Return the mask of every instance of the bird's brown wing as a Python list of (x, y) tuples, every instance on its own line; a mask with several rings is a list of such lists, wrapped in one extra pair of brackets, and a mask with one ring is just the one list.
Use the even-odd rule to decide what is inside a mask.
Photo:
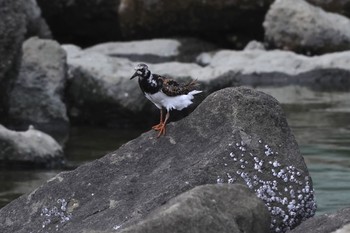
[(163, 93), (164, 93), (169, 96), (175, 96), (184, 94), (188, 94), (190, 91), (194, 90), (196, 85), (197, 85), (196, 81), (191, 81), (190, 83), (184, 84), (180, 84), (170, 78), (160, 77), (161, 78), (163, 82), (162, 89)]

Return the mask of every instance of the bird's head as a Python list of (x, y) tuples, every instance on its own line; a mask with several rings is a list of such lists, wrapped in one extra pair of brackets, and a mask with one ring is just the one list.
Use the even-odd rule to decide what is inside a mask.
[(148, 66), (145, 64), (142, 63), (138, 64), (135, 68), (135, 72), (131, 78), (129, 79), (132, 79), (136, 77), (140, 77), (141, 78), (146, 77), (148, 76), (150, 71), (148, 70)]

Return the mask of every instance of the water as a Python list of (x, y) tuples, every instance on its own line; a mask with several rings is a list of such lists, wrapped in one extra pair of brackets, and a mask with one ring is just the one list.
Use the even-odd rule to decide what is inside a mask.
[[(260, 88), (258, 89), (270, 94), (280, 101), (287, 115), (289, 124), (297, 140), (310, 172), (313, 179), (318, 205), (317, 214), (335, 211), (346, 206), (350, 207), (350, 109), (350, 93), (344, 92), (330, 92), (312, 91), (306, 88), (294, 86), (274, 88)], [(142, 132), (138, 130), (126, 130), (104, 129), (86, 127), (72, 128), (66, 151), (68, 166), (73, 167), (100, 157), (114, 150), (127, 141), (138, 136)], [(54, 176), (61, 171), (55, 170), (51, 171), (45, 170), (0, 170), (0, 207), (17, 197), (38, 187), (48, 179)]]

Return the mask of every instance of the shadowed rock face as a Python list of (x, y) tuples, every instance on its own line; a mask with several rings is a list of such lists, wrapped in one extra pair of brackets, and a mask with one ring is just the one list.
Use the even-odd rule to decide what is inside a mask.
[(30, 123), (37, 128), (47, 132), (52, 132), (67, 133), (69, 126), (69, 121), (66, 112), (66, 107), (63, 101), (63, 96), (66, 79), (67, 66), (66, 63), (66, 54), (59, 44), (51, 40), (43, 40), (36, 38), (32, 38), (23, 43), (23, 56), (20, 71), (10, 95), (9, 100), (9, 120), (11, 124), (20, 129), (26, 129)]
[(212, 94), (204, 100), (190, 116), (178, 122), (169, 124), (166, 136), (156, 139), (156, 132), (150, 131), (124, 145), (119, 149), (98, 160), (82, 166), (71, 172), (62, 173), (33, 192), (14, 201), (0, 210), (0, 232), (39, 232), (52, 231), (63, 232), (112, 231), (114, 227), (121, 226), (120, 230), (139, 222), (152, 211), (172, 198), (199, 185), (217, 183), (241, 183), (247, 185), (264, 202), (271, 214), (271, 230), (283, 232), (298, 225), (303, 220), (312, 216), (315, 212), (315, 204), (313, 194), (312, 181), (293, 135), (289, 128), (284, 114), (278, 102), (270, 96), (263, 93), (243, 88), (227, 88)]
[(8, 92), (12, 89), (13, 79), (17, 76), (21, 59), (21, 46), (24, 39), (31, 36), (50, 37), (50, 31), (46, 24), (45, 20), (41, 16), (40, 8), (37, 5), (35, 0), (0, 0), (0, 14), (1, 18), (0, 25), (0, 35), (1, 33), (0, 42), (0, 119), (7, 110)]
[(269, 233), (270, 215), (262, 201), (256, 197), (254, 193), (244, 185), (222, 184), (219, 185), (209, 185), (199, 186), (172, 199), (168, 203), (156, 210), (145, 220), (122, 231), (122, 233), (161, 233), (165, 232), (180, 233), (193, 232), (204, 233), (238, 233), (242, 232), (251, 233)]

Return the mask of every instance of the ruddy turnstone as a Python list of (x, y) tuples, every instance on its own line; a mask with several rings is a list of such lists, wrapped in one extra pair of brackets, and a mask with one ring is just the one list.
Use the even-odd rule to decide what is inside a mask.
[[(146, 64), (138, 64), (135, 68), (136, 72), (132, 75), (131, 79), (138, 77), (139, 86), (146, 97), (148, 99), (160, 110), (160, 123), (152, 127), (154, 130), (159, 131), (157, 138), (165, 134), (166, 130), (166, 124), (169, 118), (171, 109), (181, 110), (187, 107), (191, 104), (195, 94), (203, 92), (199, 90), (195, 90), (196, 85), (195, 81), (185, 84), (180, 84), (173, 80), (151, 72)], [(166, 115), (163, 121), (163, 108), (167, 109), (166, 110)]]

